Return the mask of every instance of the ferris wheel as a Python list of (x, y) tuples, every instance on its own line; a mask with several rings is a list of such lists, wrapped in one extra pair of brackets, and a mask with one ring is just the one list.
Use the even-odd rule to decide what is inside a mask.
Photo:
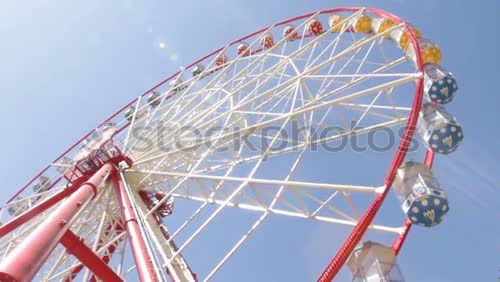
[[(431, 170), (435, 154), (449, 154), (456, 150), (463, 138), (462, 127), (443, 105), (452, 101), (458, 87), (453, 75), (441, 66), (441, 52), (438, 46), (425, 38), (416, 28), (391, 13), (372, 8), (350, 7), (320, 11), (292, 18), (259, 30), (232, 42), (183, 68), (132, 101), (84, 136), (20, 189), (1, 209), (0, 246), (0, 281), (127, 281), (135, 274), (142, 281), (215, 281), (230, 266), (228, 262), (237, 261), (242, 247), (256, 236), (264, 224), (285, 218), (299, 222), (313, 222), (333, 226), (346, 233), (345, 240), (338, 242), (338, 251), (332, 250), (332, 259), (319, 266), (318, 281), (331, 281), (344, 265), (355, 281), (402, 281), (396, 259), (413, 225), (431, 227), (440, 223), (449, 209), (447, 197)], [(400, 200), (399, 211), (382, 216), (388, 194)], [(381, 233), (392, 239), (390, 243), (373, 241)], [(381, 147), (379, 142), (388, 136), (395, 142)], [(254, 253), (262, 260), (267, 259), (260, 251)], [(357, 142), (355, 147), (347, 145), (354, 137)]]

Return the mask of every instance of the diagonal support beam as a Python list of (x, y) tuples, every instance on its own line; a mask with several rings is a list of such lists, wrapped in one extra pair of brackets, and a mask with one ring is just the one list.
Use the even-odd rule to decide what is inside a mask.
[[(122, 240), (123, 239), (120, 239), (114, 244), (109, 245), (106, 251), (106, 255), (102, 256), (102, 260), (106, 265), (110, 261), (112, 256), (116, 249), (119, 243), (120, 244)], [(75, 267), (64, 281), (69, 282), (73, 281), (83, 268), (84, 266), (80, 264), (76, 267)], [(115, 226), (112, 224), (108, 225), (106, 229), (105, 234), (108, 235), (110, 231), (114, 228), (118, 231), (122, 231), (123, 229), (122, 223), (120, 223)], [(95, 276), (92, 276), (89, 281), (91, 282), (95, 282), (96, 280)], [(104, 242), (101, 239), (98, 244), (98, 248), (102, 246)]]
[(70, 195), (76, 190), (77, 186), (72, 186), (67, 188), (60, 191), (34, 207), (26, 211), (22, 214), (0, 227), (0, 238), (1, 238), (38, 215), (50, 208), (62, 200)]
[(103, 166), (85, 183), (64, 202), (58, 207), (42, 222), (3, 260), (0, 266), (0, 281), (31, 281), (35, 276), (71, 225), (74, 220), (98, 192), (98, 188), (115, 168), (113, 165), (108, 163)]
[(106, 263), (89, 248), (85, 244), (81, 239), (72, 232), (68, 230), (61, 239), (60, 243), (67, 249), (69, 253), (73, 255), (78, 259), (96, 275), (100, 279), (104, 281), (108, 281), (112, 282), (119, 281), (123, 281)]

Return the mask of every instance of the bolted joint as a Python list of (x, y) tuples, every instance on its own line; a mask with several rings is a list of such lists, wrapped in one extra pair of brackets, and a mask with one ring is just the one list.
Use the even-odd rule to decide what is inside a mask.
[(86, 186), (86, 185), (90, 186), (91, 189), (92, 187), (93, 193), (92, 199), (94, 199), (97, 195), (98, 193), (96, 185), (92, 184), (94, 183), (88, 182), (86, 182), (82, 184), (81, 187)]

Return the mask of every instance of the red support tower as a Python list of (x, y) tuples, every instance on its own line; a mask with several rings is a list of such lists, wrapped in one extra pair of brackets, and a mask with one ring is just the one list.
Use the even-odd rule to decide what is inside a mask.
[(130, 242), (141, 281), (158, 281), (154, 269), (151, 257), (146, 247), (146, 244), (141, 232), (131, 201), (129, 197), (123, 180), (120, 175), (119, 171), (115, 171), (111, 176), (116, 192), (119, 203), (122, 211), (122, 215), (129, 238)]
[(114, 168), (112, 164), (108, 163), (103, 166), (85, 183), (75, 192), (48, 217), (16, 247), (0, 265), (0, 281), (31, 281), (50, 254), (70, 227), (73, 220), (79, 212), (98, 192), (97, 188), (108, 176), (112, 172)]

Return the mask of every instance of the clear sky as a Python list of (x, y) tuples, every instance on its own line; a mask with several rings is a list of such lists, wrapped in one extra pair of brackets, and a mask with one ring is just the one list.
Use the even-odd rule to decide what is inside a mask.
[[(104, 1), (20, 0), (0, 2), (0, 125), (2, 137), (0, 141), (0, 178), (3, 182), (0, 198), (3, 202), (33, 175), (82, 135), (127, 102), (172, 72), (232, 40), (278, 21), (308, 12), (335, 7), (367, 5), (388, 10), (414, 24), (428, 37), (440, 45), (443, 53), (443, 64), (456, 75), (460, 86), (456, 99), (448, 108), (460, 120), (465, 132), (464, 142), (457, 152), (448, 157), (439, 156), (434, 169), (443, 187), (448, 190), (452, 209), (444, 223), (433, 229), (415, 228), (398, 259), (407, 281), (495, 281), (500, 275), (500, 181), (498, 160), (500, 156), (500, 114), (499, 71), (500, 59), (498, 29), (499, 1), (424, 0), (420, 1), (399, 0), (383, 1), (269, 1), (211, 0), (155, 1), (121, 0)], [(335, 252), (335, 248), (325, 248), (329, 241), (339, 239), (316, 230), (316, 235), (289, 243), (301, 249), (315, 267), (304, 267), (305, 272), (318, 271)], [(303, 281), (304, 278), (269, 274), (276, 281)], [(235, 271), (248, 272), (243, 264), (231, 264)], [(285, 266), (294, 259), (284, 257), (279, 265)]]

